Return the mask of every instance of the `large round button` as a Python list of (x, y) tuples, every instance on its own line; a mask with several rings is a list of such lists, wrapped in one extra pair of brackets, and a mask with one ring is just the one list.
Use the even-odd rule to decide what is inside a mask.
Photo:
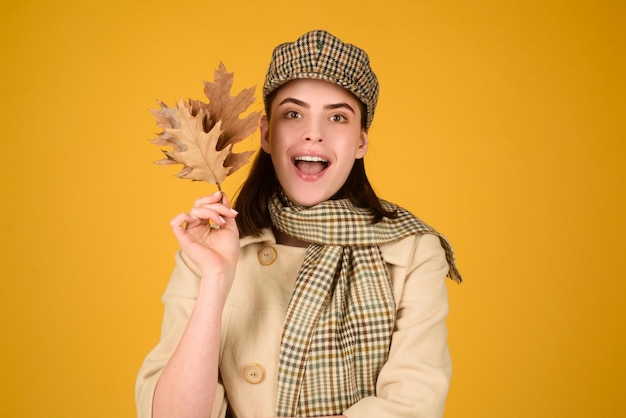
[(276, 249), (271, 246), (265, 246), (259, 251), (258, 255), (259, 263), (265, 266), (272, 264), (275, 261), (277, 257), (277, 253)]
[(243, 370), (243, 376), (245, 380), (249, 383), (253, 384), (257, 384), (264, 380), (265, 373), (264, 368), (257, 363), (248, 363)]

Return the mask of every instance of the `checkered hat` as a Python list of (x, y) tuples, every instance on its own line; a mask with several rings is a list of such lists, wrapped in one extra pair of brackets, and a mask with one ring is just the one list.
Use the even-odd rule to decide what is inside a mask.
[(334, 83), (349, 90), (365, 105), (367, 112), (367, 129), (371, 125), (373, 118), (378, 98), (379, 87), (377, 79), (370, 66), (368, 55), (361, 49), (351, 44), (347, 44), (325, 31), (317, 30), (306, 33), (292, 43), (283, 43), (274, 49), (264, 85), (263, 95), (265, 100), (269, 94), (288, 81), (305, 78), (326, 80)]

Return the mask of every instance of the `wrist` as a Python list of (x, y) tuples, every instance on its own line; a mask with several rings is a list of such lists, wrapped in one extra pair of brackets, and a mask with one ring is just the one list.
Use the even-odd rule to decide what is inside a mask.
[(200, 279), (198, 295), (198, 301), (204, 300), (213, 304), (217, 303), (223, 306), (230, 290), (234, 277), (234, 273), (225, 273), (203, 274)]

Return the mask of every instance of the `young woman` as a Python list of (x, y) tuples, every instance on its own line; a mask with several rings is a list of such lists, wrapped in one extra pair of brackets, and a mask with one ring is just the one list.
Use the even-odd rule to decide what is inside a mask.
[(451, 371), (445, 322), (448, 310), (445, 276), (461, 281), (448, 240), (405, 210), (377, 197), (366, 176), (363, 160), (368, 148), (368, 133), (378, 97), (378, 83), (365, 52), (323, 31), (314, 31), (275, 49), (264, 86), (265, 115), (261, 120), (261, 149), (233, 207), (221, 192), (197, 200), (189, 212), (177, 215), (170, 223), (182, 249), (176, 254), (176, 266), (163, 297), (165, 307), (161, 340), (145, 360), (137, 380), (138, 417), (321, 417), (325, 416), (370, 417), (442, 417)]

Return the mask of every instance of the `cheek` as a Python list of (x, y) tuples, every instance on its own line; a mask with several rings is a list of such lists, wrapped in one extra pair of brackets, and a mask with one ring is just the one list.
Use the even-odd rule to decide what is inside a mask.
[(360, 138), (356, 140), (352, 136), (349, 140), (345, 141), (345, 145), (343, 147), (341, 151), (343, 155), (346, 155), (346, 158), (350, 158), (355, 159), (360, 158), (360, 155), (363, 149), (359, 144)]
[(351, 170), (357, 158), (357, 148), (351, 144), (337, 151), (338, 158), (337, 161), (341, 168), (340, 169), (343, 176), (347, 176)]
[(280, 151), (284, 146), (286, 135), (286, 129), (280, 125), (271, 126), (267, 134), (267, 137), (265, 141), (268, 149), (275, 153)]

